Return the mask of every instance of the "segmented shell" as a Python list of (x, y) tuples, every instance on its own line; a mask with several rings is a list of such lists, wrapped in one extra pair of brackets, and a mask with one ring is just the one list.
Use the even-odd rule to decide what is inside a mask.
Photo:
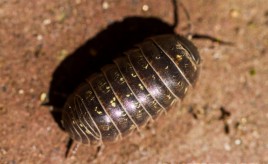
[(124, 56), (114, 60), (114, 64), (104, 66), (101, 70), (102, 73), (97, 73), (88, 78), (68, 99), (63, 111), (62, 118), (63, 126), (73, 139), (85, 143), (93, 143), (110, 142), (115, 141), (129, 134), (136, 129), (145, 125), (150, 120), (156, 119), (161, 113), (166, 112), (175, 101), (184, 98), (189, 87), (194, 85), (198, 76), (200, 59), (199, 54), (195, 46), (189, 41), (181, 36), (171, 34), (169, 35), (162, 35), (149, 38), (128, 51), (124, 52)]

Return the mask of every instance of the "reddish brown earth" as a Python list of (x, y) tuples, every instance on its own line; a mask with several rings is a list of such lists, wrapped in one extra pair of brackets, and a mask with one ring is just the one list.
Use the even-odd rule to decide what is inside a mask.
[[(234, 43), (233, 47), (204, 40), (192, 40), (199, 49), (202, 58), (201, 73), (197, 85), (187, 96), (184, 101), (170, 110), (167, 115), (163, 115), (156, 123), (142, 130), (143, 138), (136, 133), (125, 139), (113, 144), (107, 144), (103, 152), (98, 158), (94, 159), (97, 148), (93, 146), (81, 145), (75, 155), (65, 158), (66, 145), (68, 141), (68, 136), (61, 128), (51, 113), (51, 109), (61, 106), (66, 94), (72, 90), (64, 81), (68, 80), (77, 84), (81, 79), (80, 72), (71, 71), (80, 65), (77, 61), (90, 60), (89, 67), (86, 73), (94, 71), (91, 59), (96, 55), (104, 40), (114, 40), (118, 37), (107, 38), (110, 35), (104, 35), (104, 39), (96, 36), (110, 25), (128, 18), (132, 21), (133, 25), (126, 25), (129, 29), (148, 25), (150, 21), (141, 22), (142, 18), (154, 17), (159, 19), (151, 28), (160, 28), (160, 20), (167, 23), (172, 24), (173, 20), (173, 7), (171, 2), (167, 1), (143, 0), (110, 0), (106, 1), (64, 0), (40, 0), (36, 1), (0, 0), (0, 163), (87, 163), (91, 162), (102, 163), (189, 163), (194, 162), (225, 163), (268, 163), (268, 33), (268, 6), (266, 0), (199, 0), (183, 1), (190, 14), (194, 32), (214, 36)], [(90, 51), (79, 59), (79, 55), (75, 54), (75, 50), (94, 38), (99, 39)], [(185, 15), (180, 11), (182, 19), (179, 26), (175, 28), (176, 33), (187, 34)], [(101, 57), (104, 64), (112, 59), (109, 53)], [(124, 27), (122, 21), (114, 30), (120, 33)], [(43, 105), (45, 96), (50, 99), (50, 105)], [(139, 16), (137, 22), (133, 21), (133, 16)], [(120, 47), (122, 43), (115, 41), (114, 44)], [(66, 61), (73, 63), (70, 67)], [(228, 113), (224, 115), (221, 109)], [(74, 60), (69, 56), (76, 56)]]

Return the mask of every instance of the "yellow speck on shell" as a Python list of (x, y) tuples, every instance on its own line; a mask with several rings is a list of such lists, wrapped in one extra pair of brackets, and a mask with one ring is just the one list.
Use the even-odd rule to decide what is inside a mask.
[(114, 107), (116, 107), (116, 103), (114, 102), (113, 102), (110, 104)]
[(143, 89), (144, 91), (144, 88), (142, 84), (140, 82), (138, 85), (142, 91)]
[(180, 62), (182, 59), (182, 55), (178, 54), (177, 53), (176, 58), (177, 62)]
[(88, 134), (92, 134), (87, 128), (85, 132)]
[(176, 48), (177, 49), (182, 49), (182, 45), (178, 42), (177, 41)]
[(114, 96), (113, 98), (110, 102), (110, 103), (112, 107), (116, 107), (116, 103), (115, 102), (116, 98)]
[(149, 65), (150, 64), (148, 64), (143, 67), (146, 69), (147, 69)]
[(135, 77), (138, 76), (132, 73), (131, 74), (132, 77)]
[(95, 110), (97, 114), (101, 115), (103, 112), (99, 110), (98, 109), (97, 105), (94, 110)]
[(171, 99), (171, 95), (166, 95), (168, 99)]

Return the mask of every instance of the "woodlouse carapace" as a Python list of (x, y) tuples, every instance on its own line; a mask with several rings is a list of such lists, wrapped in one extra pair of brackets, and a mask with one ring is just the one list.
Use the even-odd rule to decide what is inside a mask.
[(62, 122), (65, 129), (70, 135), (72, 139), (88, 144), (116, 141), (126, 136), (135, 130), (146, 125), (148, 121), (153, 120), (159, 117), (161, 113), (165, 112), (177, 101), (184, 98), (188, 89), (195, 85), (199, 72), (200, 57), (196, 47), (188, 40), (180, 35), (172, 34), (151, 37), (146, 39), (129, 50), (123, 53), (121, 57), (115, 59), (113, 64), (107, 65), (101, 68), (101, 73), (97, 73), (90, 76), (68, 99), (65, 105), (62, 115)]

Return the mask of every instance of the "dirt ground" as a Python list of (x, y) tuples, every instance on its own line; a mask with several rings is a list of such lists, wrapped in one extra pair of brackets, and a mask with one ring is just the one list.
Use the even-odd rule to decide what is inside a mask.
[[(99, 157), (95, 158), (97, 146), (81, 145), (75, 154), (65, 159), (66, 146), (69, 139), (67, 135), (60, 126), (60, 119), (58, 111), (64, 103), (66, 98), (83, 79), (106, 63), (110, 63), (116, 55), (147, 36), (172, 31), (173, 15), (173, 4), (169, 1), (141, 0), (56, 0), (21, 1), (17, 0), (0, 0), (0, 163), (14, 164), (19, 163), (176, 163), (199, 163), (203, 162), (214, 163), (268, 163), (268, 30), (268, 9), (267, 0), (182, 0), (190, 15), (194, 33), (210, 35), (235, 44), (231, 46), (216, 43), (202, 39), (193, 39), (194, 43), (199, 49), (202, 60), (200, 77), (196, 86), (184, 99), (153, 124), (142, 130), (143, 138), (137, 132), (119, 142), (105, 145), (105, 149)], [(178, 26), (174, 29), (176, 33), (184, 35), (188, 32), (187, 21), (184, 13), (180, 10), (181, 18)]]

